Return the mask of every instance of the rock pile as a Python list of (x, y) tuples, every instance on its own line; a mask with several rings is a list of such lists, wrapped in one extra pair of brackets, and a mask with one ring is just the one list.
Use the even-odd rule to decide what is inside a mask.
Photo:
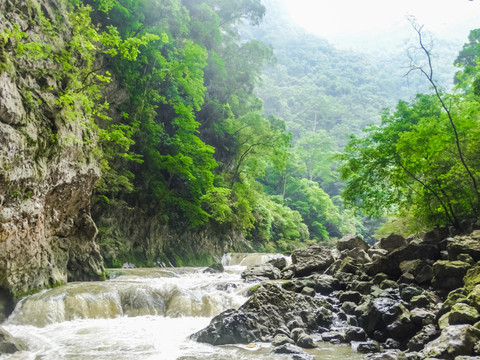
[(370, 353), (371, 359), (450, 359), (465, 360), (480, 355), (480, 230), (465, 236), (445, 237), (445, 230), (428, 233), (424, 238), (405, 238), (394, 234), (370, 246), (357, 236), (350, 235), (338, 240), (335, 250), (317, 245), (293, 252), (291, 265), (264, 264), (248, 268), (241, 276), (248, 281), (262, 281), (252, 290), (250, 299), (237, 310), (229, 310), (215, 317), (208, 327), (193, 335), (196, 340), (217, 345), (234, 343), (271, 342), (273, 353), (288, 353), (298, 360), (311, 358), (301, 349), (315, 347), (317, 342), (348, 343), (359, 352)]

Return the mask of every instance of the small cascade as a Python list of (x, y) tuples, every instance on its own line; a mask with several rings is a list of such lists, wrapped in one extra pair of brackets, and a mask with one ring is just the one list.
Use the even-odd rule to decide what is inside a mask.
[[(228, 253), (223, 255), (222, 260), (222, 265), (227, 266), (244, 266), (244, 267), (252, 265), (257, 265), (262, 264), (270, 260), (275, 258), (284, 257), (284, 255), (280, 254), (255, 253)], [(290, 262), (290, 258), (286, 256), (287, 262)]]
[(109, 281), (85, 283), (72, 283), (39, 293), (26, 298), (19, 303), (14, 312), (8, 319), (7, 324), (16, 325), (30, 325), (41, 327), (60, 322), (81, 319), (111, 319), (121, 316), (132, 317), (150, 315), (169, 317), (212, 317), (229, 308), (239, 307), (245, 300), (244, 295), (249, 286), (243, 283), (235, 273), (231, 274), (227, 273), (218, 275), (204, 274), (198, 268), (189, 270), (181, 269), (170, 270), (162, 269), (123, 269), (121, 275)]

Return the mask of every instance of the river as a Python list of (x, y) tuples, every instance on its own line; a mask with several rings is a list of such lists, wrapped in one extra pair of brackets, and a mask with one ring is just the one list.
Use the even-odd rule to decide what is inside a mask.
[[(291, 359), (287, 356), (271, 354), (269, 343), (258, 343), (252, 348), (243, 345), (213, 346), (192, 341), (189, 336), (208, 325), (212, 317), (229, 308), (237, 308), (247, 299), (245, 293), (254, 283), (245, 284), (240, 276), (246, 265), (264, 262), (269, 257), (261, 254), (235, 254), (224, 257), (225, 272), (220, 274), (203, 273), (204, 268), (174, 268), (118, 269), (118, 276), (103, 282), (82, 282), (72, 283), (32, 295), (22, 300), (11, 315), (2, 325), (6, 330), (26, 343), (29, 350), (10, 355), (0, 356), (0, 360), (133, 360), (218, 360)], [(308, 351), (318, 359), (332, 359), (355, 360), (363, 358), (348, 346), (320, 343), (320, 348)]]

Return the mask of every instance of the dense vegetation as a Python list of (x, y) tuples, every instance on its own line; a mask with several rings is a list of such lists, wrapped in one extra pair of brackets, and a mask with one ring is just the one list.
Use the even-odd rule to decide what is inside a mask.
[[(413, 102), (401, 100), (394, 112), (384, 111), (381, 125), (367, 126), (364, 136), (352, 137), (348, 145), (344, 133), (358, 133), (369, 123), (379, 123), (378, 113), (406, 94), (405, 85), (380, 80), (393, 69), (360, 54), (343, 54), (330, 45), (291, 26), (280, 27), (274, 2), (251, 0), (232, 1), (225, 0), (68, 0), (71, 42), (53, 48), (14, 29), (0, 35), (0, 46), (12, 46), (8, 39), (15, 39), (17, 56), (27, 54), (34, 59), (53, 57), (59, 68), (38, 70), (61, 80), (66, 85), (54, 94), (56, 108), (66, 117), (81, 121), (92, 135), (84, 143), (98, 146), (97, 157), (102, 169), (102, 177), (96, 188), (94, 206), (106, 208), (122, 205), (160, 219), (161, 225), (182, 232), (235, 232), (244, 236), (257, 251), (288, 251), (305, 242), (326, 242), (349, 232), (369, 233), (356, 212), (359, 208), (367, 215), (397, 214), (404, 218), (421, 219), (424, 224), (460, 224), (462, 220), (479, 214), (478, 183), (479, 164), (477, 55), (478, 33), (474, 33), (456, 61), (461, 68), (456, 85), (461, 94), (418, 95)], [(37, 8), (39, 26), (54, 39), (64, 31), (61, 20), (50, 23)], [(254, 27), (264, 20), (266, 5), (271, 14), (261, 27)], [(345, 209), (340, 197), (345, 182), (343, 197), (350, 209)], [(8, 70), (9, 59), (4, 59), (1, 70)], [(51, 141), (64, 141), (51, 134)], [(341, 180), (337, 171), (341, 164)]]
[(421, 72), (432, 87), (432, 94), (420, 94), (411, 102), (400, 101), (394, 111), (387, 110), (383, 113), (381, 125), (367, 126), (362, 137), (352, 136), (343, 156), (345, 162), (341, 170), (343, 178), (348, 181), (343, 193), (344, 200), (368, 214), (379, 215), (392, 213), (401, 217), (388, 230), (416, 231), (436, 225), (446, 225), (461, 229), (464, 222), (478, 217), (480, 209), (480, 195), (478, 189), (480, 171), (479, 154), (480, 148), (479, 83), (477, 59), (479, 54), (478, 44), (479, 30), (471, 31), (470, 42), (465, 45), (455, 62), (459, 69), (456, 79), (456, 93), (448, 93), (439, 88), (434, 78), (434, 69), (431, 62), (431, 49), (425, 45), (425, 34), (420, 26), (413, 24), (419, 36), (420, 54), (427, 60), (424, 66), (413, 64), (411, 70)]

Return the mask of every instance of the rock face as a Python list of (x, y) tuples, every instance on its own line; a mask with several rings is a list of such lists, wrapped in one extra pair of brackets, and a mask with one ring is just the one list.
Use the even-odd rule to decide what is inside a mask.
[[(285, 290), (275, 284), (266, 283), (260, 286), (247, 302), (237, 310), (228, 310), (213, 318), (209, 326), (192, 336), (198, 341), (218, 345), (238, 343), (245, 344), (254, 341), (259, 341), (265, 337), (273, 337), (278, 329), (285, 329), (287, 333), (297, 328), (303, 328), (317, 331), (319, 325), (330, 313), (328, 309), (332, 306), (325, 300), (308, 296)], [(305, 347), (309, 347), (313, 344), (304, 337), (298, 336), (297, 345)]]
[(310, 274), (311, 272), (325, 270), (332, 264), (334, 260), (331, 251), (329, 248), (317, 245), (314, 245), (306, 249), (297, 250), (292, 253), (292, 263), (294, 266), (296, 275), (299, 276)]
[[(93, 187), (100, 175), (98, 164), (93, 155), (96, 139), (84, 126), (81, 121), (66, 120), (54, 101), (53, 93), (63, 86), (60, 79), (55, 79), (46, 73), (41, 74), (40, 69), (51, 69), (59, 65), (49, 58), (32, 61), (14, 54), (16, 46), (14, 38), (4, 44), (0, 43), (1, 63), (6, 64), (0, 71), (0, 292), (4, 292), (0, 298), (17, 297), (32, 290), (72, 280), (82, 280), (98, 278), (104, 273), (102, 258), (95, 240), (97, 229), (90, 215), (90, 198)], [(31, 26), (32, 21), (39, 23), (39, 8), (51, 21), (65, 11), (63, 2), (54, 0), (35, 0), (27, 2), (16, 0), (0, 1), (0, 33), (18, 23), (19, 30), (46, 43), (57, 46), (50, 37), (42, 33), (41, 26)], [(69, 36), (68, 23), (58, 37), (64, 40)]]

